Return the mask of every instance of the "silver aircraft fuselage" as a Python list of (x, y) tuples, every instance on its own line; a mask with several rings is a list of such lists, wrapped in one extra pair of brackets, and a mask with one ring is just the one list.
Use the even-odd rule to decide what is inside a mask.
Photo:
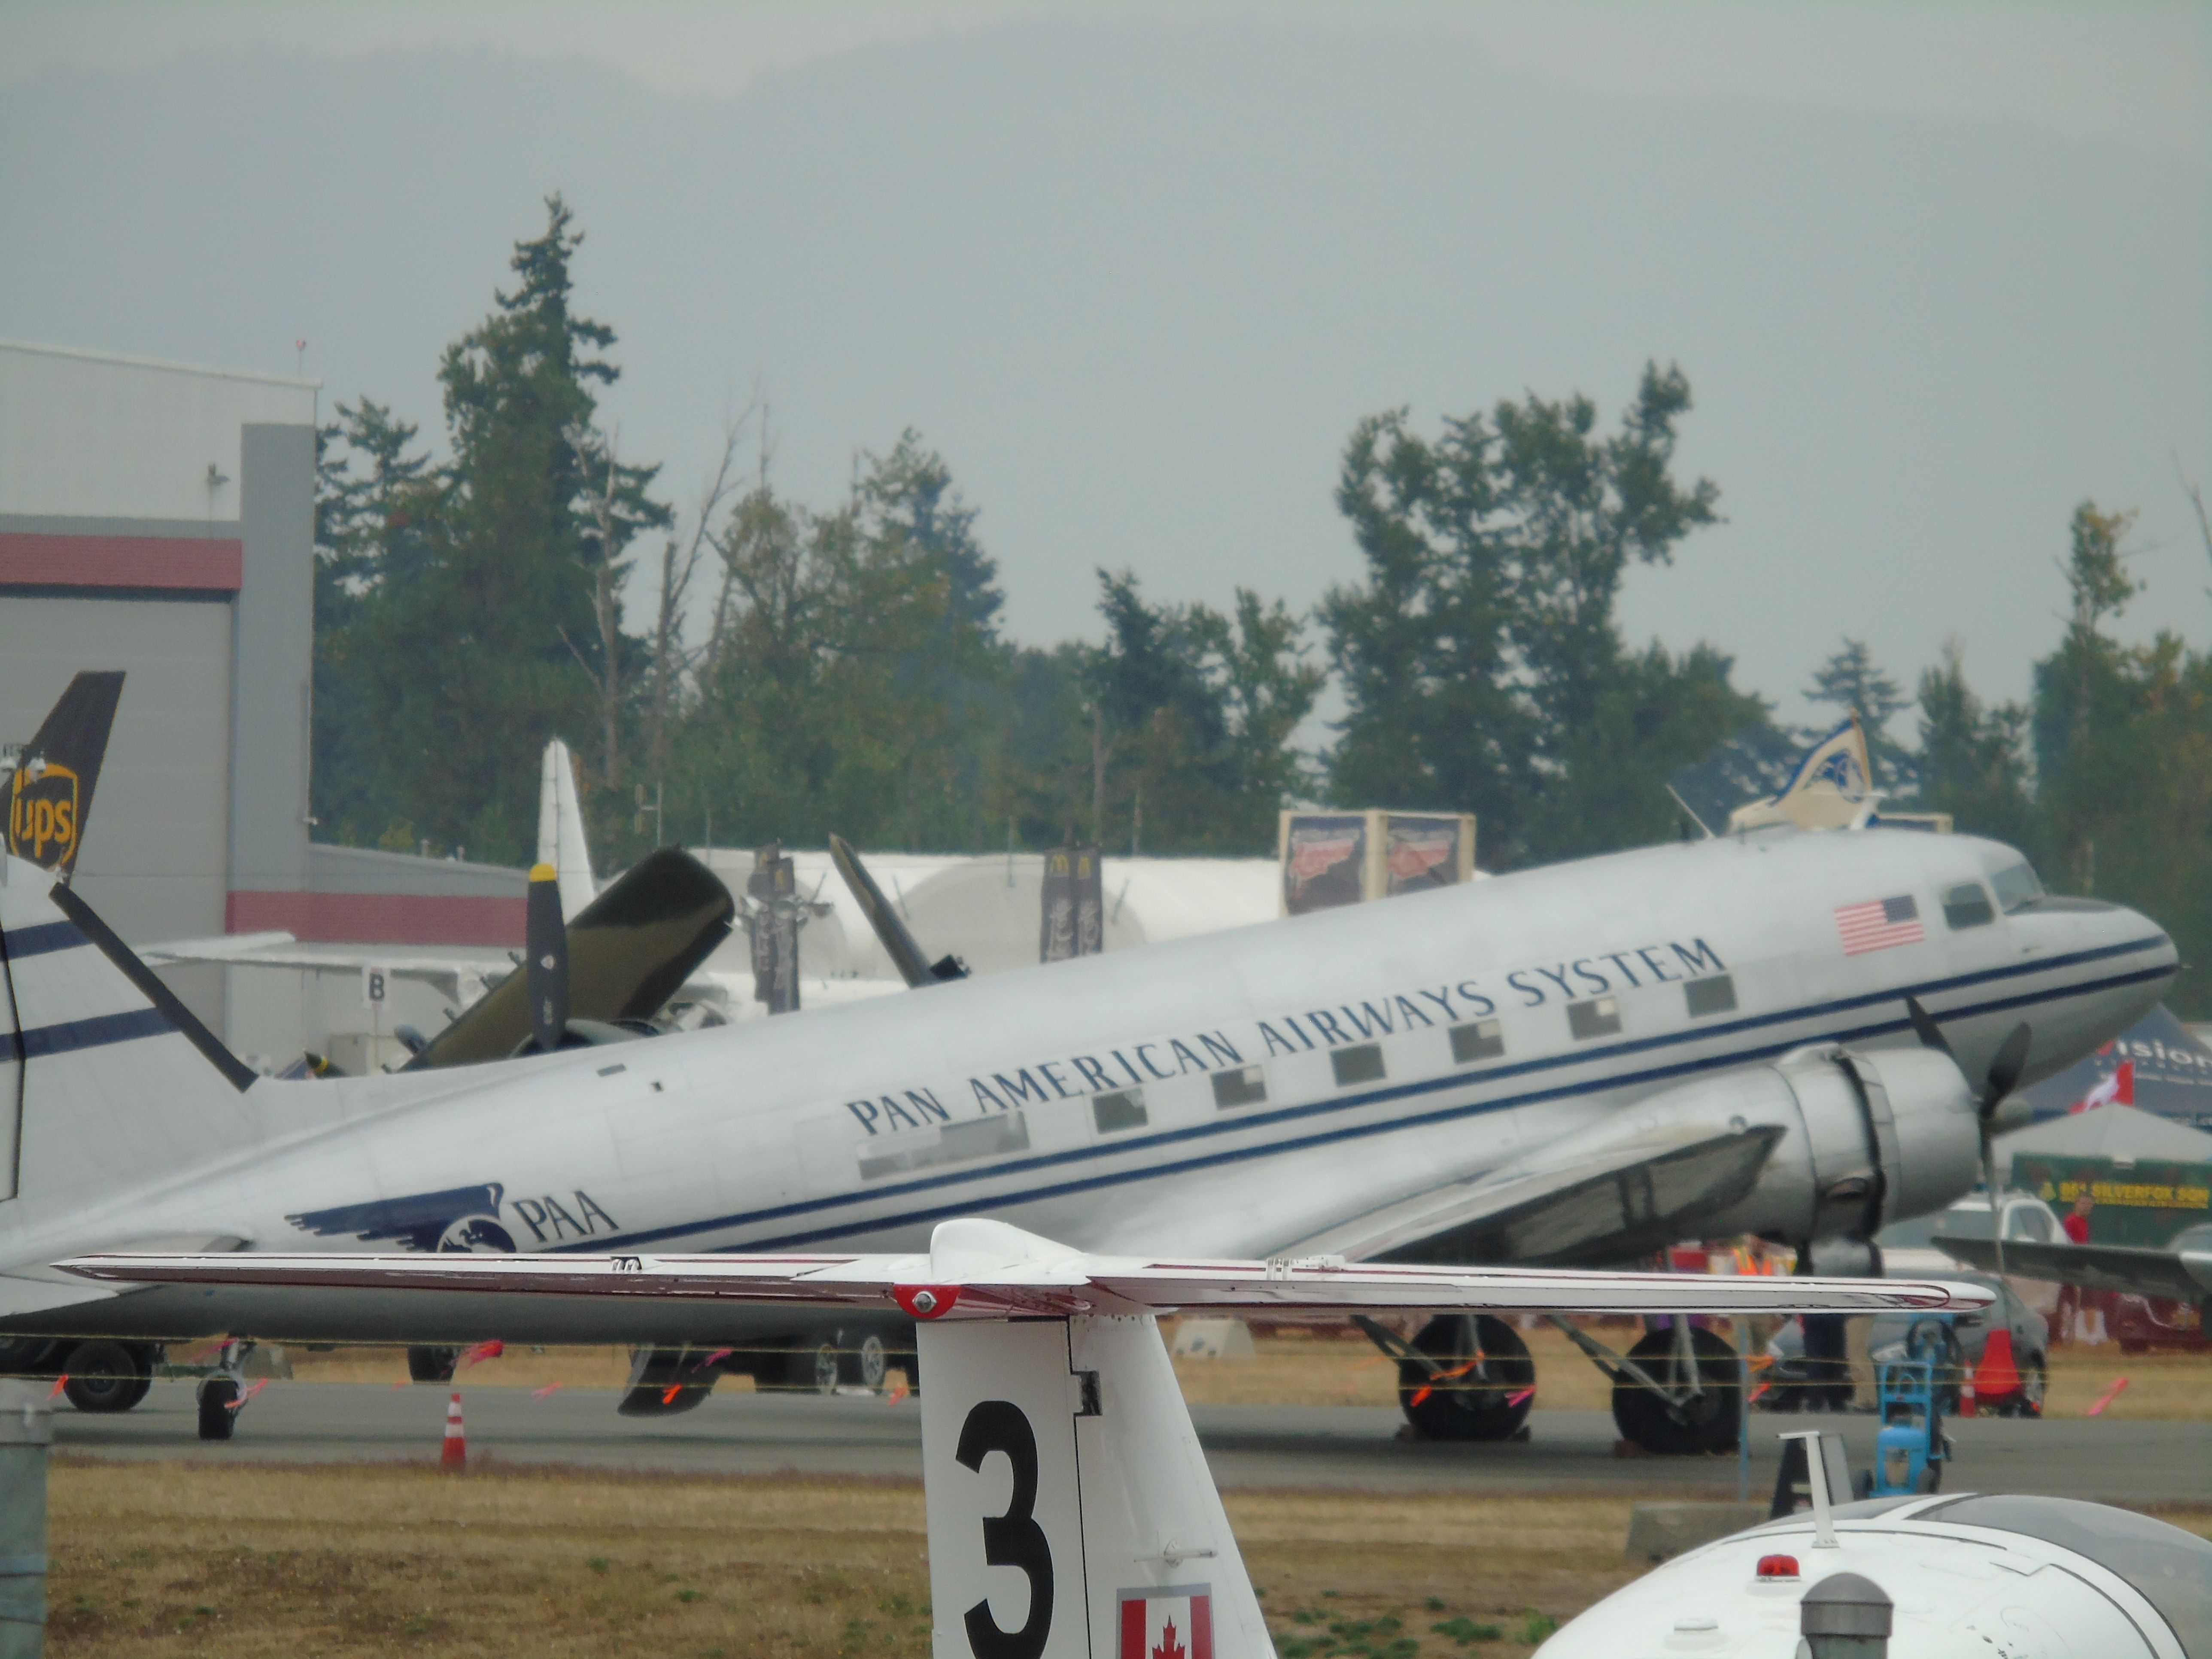
[[(2019, 1021), (2034, 1028), (2029, 1079), (2057, 1071), (2137, 1019), (2174, 973), (2175, 949), (2158, 926), (2122, 907), (2049, 898), (1973, 925), (1948, 925), (1942, 895), (2021, 861), (2012, 850), (1974, 838), (1881, 830), (1765, 833), (1623, 853), (1388, 901), (780, 1018), (445, 1073), (252, 1085), (246, 1097), (275, 1128), (264, 1143), (57, 1207), (32, 1191), (0, 1207), (0, 1263), (40, 1263), (153, 1238), (223, 1235), (270, 1251), (510, 1247), (526, 1251), (916, 1250), (941, 1218), (985, 1213), (1088, 1249), (1261, 1257), (1334, 1222), (1568, 1139), (1651, 1096), (1820, 1043), (1911, 1045), (1906, 994), (1933, 1013), (1972, 1079)], [(3, 1322), (13, 1329), (178, 1338), (233, 1332), (302, 1340), (677, 1340), (744, 1328), (752, 1316), (661, 1302), (624, 1310), (504, 1307), (495, 1320), (467, 1298), (348, 1299), (342, 1316), (303, 1291), (163, 1288)], [(1920, 930), (1868, 931), (1866, 906), (1909, 896)]]

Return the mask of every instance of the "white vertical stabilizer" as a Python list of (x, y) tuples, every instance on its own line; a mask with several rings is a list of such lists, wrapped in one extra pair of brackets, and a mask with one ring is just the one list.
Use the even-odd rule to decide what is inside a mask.
[(537, 862), (556, 870), (563, 921), (570, 921), (597, 896), (597, 885), (590, 860), (575, 784), (572, 757), (565, 744), (557, 738), (549, 741), (543, 756)]
[(83, 902), (35, 864), (9, 857), (0, 880), (0, 956), (4, 956), (6, 1032), (0, 1043), (9, 1061), (0, 1079), (9, 1097), (0, 1104), (0, 1154), (10, 1165), (0, 1176), (0, 1193), (59, 1208), (89, 1203), (137, 1176), (186, 1168), (219, 1151), (256, 1144), (265, 1133), (243, 1092), (257, 1080), (115, 938)]
[(1273, 1649), (1152, 1316), (1144, 1315), (921, 1325), (918, 1332), (935, 1653), (988, 1659), (1264, 1659)]

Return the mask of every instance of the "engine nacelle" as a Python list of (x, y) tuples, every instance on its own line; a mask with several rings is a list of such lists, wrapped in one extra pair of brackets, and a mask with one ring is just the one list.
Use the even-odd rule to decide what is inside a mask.
[[(1792, 1243), (1826, 1238), (1869, 1239), (1888, 1222), (1935, 1211), (1972, 1188), (1978, 1176), (1978, 1139), (1973, 1099), (1964, 1078), (1948, 1057), (1922, 1048), (1898, 1048), (1870, 1053), (1825, 1045), (1796, 1051), (1770, 1066), (1675, 1087), (1623, 1110), (1595, 1135), (1576, 1142), (1585, 1156), (1602, 1151), (1608, 1141), (1634, 1141), (1673, 1132), (1764, 1133), (1774, 1144), (1748, 1188), (1717, 1209), (1679, 1216), (1680, 1224), (1710, 1237), (1749, 1232)], [(1671, 1208), (1656, 1189), (1649, 1204), (1656, 1219)], [(1662, 1171), (1654, 1176), (1655, 1188), (1665, 1186)]]

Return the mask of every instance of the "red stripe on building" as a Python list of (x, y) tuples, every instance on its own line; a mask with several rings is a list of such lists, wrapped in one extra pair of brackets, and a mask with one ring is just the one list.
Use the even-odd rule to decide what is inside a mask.
[(228, 894), (225, 931), (234, 933), (283, 930), (303, 943), (384, 944), (520, 948), (525, 941), (526, 900), (521, 894), (512, 897), (236, 890)]
[(0, 586), (125, 588), (234, 592), (242, 586), (242, 543), (236, 538), (0, 532)]

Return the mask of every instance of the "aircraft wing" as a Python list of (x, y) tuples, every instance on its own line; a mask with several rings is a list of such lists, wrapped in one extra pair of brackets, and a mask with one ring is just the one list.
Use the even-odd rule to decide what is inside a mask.
[(928, 1252), (899, 1255), (397, 1255), (144, 1254), (83, 1256), (58, 1265), (97, 1282), (311, 1287), (322, 1296), (353, 1290), (829, 1304), (902, 1311), (921, 1320), (1133, 1312), (1185, 1308), (1347, 1310), (1422, 1307), (1625, 1313), (1812, 1312), (1982, 1308), (1995, 1293), (1975, 1285), (1904, 1280), (1686, 1275), (1347, 1263), (1336, 1260), (1206, 1261), (1085, 1255), (994, 1220), (969, 1218), (939, 1224)]
[(473, 1003), (475, 986), (498, 981), (514, 970), (514, 962), (505, 955), (470, 957), (412, 956), (368, 950), (296, 949), (293, 934), (279, 932), (178, 941), (143, 948), (137, 954), (149, 965), (159, 967), (181, 963), (358, 974), (366, 968), (380, 969), (391, 978), (418, 981), (435, 987), (458, 1006)]
[(1600, 1148), (1589, 1148), (1571, 1135), (1565, 1146), (1550, 1146), (1478, 1178), (1441, 1185), (1337, 1224), (1288, 1248), (1288, 1254), (1327, 1253), (1382, 1262), (1493, 1261), (1571, 1264), (1629, 1260), (1694, 1233), (1697, 1219), (1736, 1203), (1749, 1192), (1783, 1131), (1771, 1126), (1719, 1133), (1706, 1125), (1664, 1126)]
[[(2008, 1275), (2193, 1304), (2212, 1297), (2212, 1252), (2130, 1246), (2040, 1243), (2008, 1239), (2003, 1244), (2003, 1267)], [(1996, 1271), (1996, 1250), (1992, 1240), (1955, 1238), (1938, 1234), (1932, 1241), (1936, 1247), (1967, 1265), (1989, 1272)]]

